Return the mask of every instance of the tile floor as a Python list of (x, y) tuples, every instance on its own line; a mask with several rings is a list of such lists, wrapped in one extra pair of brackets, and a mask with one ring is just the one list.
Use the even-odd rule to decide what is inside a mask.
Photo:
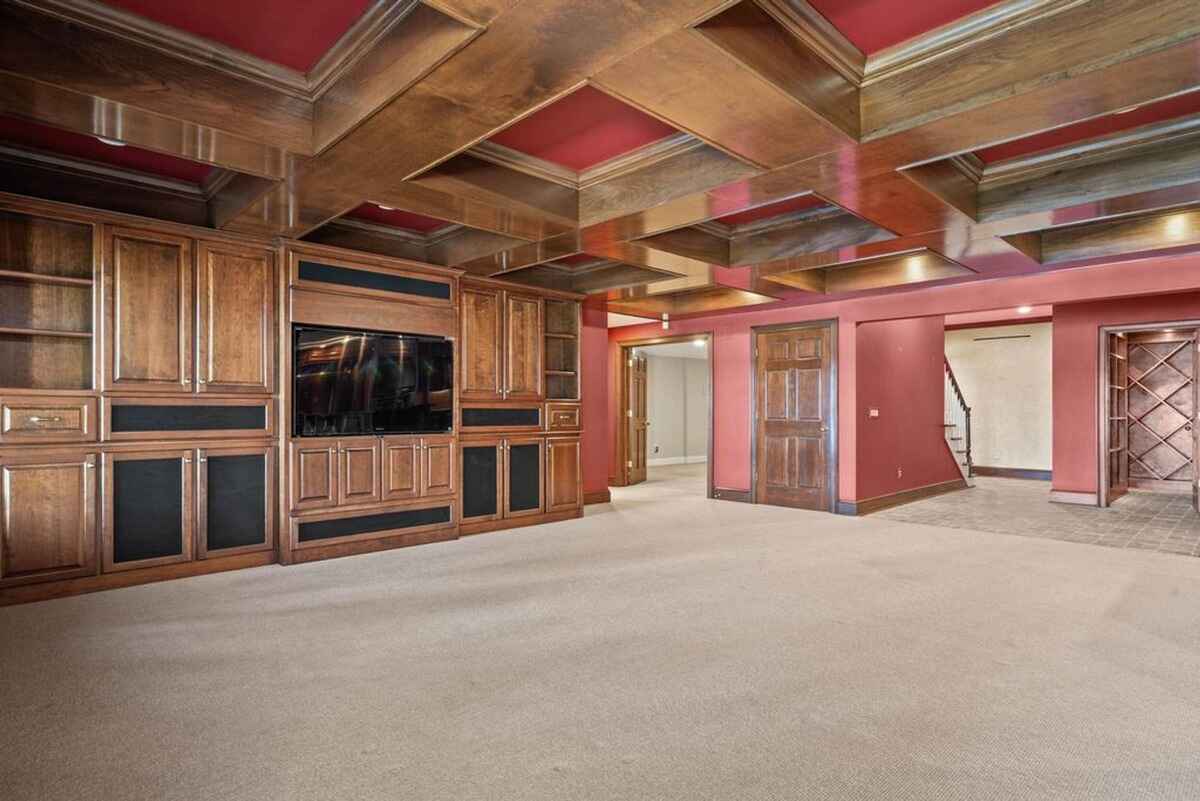
[(905, 522), (1086, 543), (1119, 548), (1131, 548), (1200, 557), (1200, 516), (1193, 511), (1190, 496), (1132, 492), (1120, 499), (1108, 509), (1052, 503), (1048, 502), (1049, 482), (978, 477), (974, 488), (935, 497), (876, 513), (874, 517)]

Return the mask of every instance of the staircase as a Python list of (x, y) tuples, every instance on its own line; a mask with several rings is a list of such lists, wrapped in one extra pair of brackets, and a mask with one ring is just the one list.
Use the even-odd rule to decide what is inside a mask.
[(971, 447), (971, 409), (966, 402), (948, 359), (944, 359), (944, 370), (945, 382), (944, 397), (945, 401), (944, 430), (947, 443), (968, 486), (973, 486), (973, 465)]

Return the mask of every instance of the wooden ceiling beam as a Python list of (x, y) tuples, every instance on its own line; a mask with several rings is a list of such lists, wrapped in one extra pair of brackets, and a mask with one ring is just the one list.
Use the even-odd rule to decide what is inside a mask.
[(1146, 215), (1140, 215), (1081, 225), (1050, 229), (1039, 233), (1041, 259), (1043, 264), (1052, 264), (1109, 258), (1131, 254), (1200, 244), (1200, 208), (1186, 208)]
[[(867, 141), (893, 135), (1005, 98), (1013, 98), (1094, 71), (1101, 71), (1115, 64), (1200, 37), (1200, 19), (1193, 0), (1093, 0), (1084, 4), (1072, 0), (1044, 1), (1044, 13), (1023, 18), (1018, 24), (968, 46), (956, 48), (905, 69), (894, 70), (862, 87), (863, 138)], [(1078, 115), (1078, 107), (1065, 110)]]
[(734, 235), (730, 241), (730, 264), (742, 265), (782, 259), (801, 254), (826, 251), (894, 238), (892, 233), (856, 216), (837, 209), (830, 209), (825, 213), (799, 220), (793, 223), (743, 235)]
[(637, 243), (654, 249), (708, 263), (728, 266), (730, 262), (730, 242), (728, 237), (716, 235), (696, 227), (687, 227), (666, 232), (638, 240)]
[(488, 204), (500, 209), (572, 228), (578, 224), (579, 194), (575, 189), (467, 155), (462, 153), (408, 182), (413, 185)]
[(316, 157), (290, 188), (296, 196), (279, 205), (289, 211), (273, 219), (282, 235), (301, 235), (354, 205), (355, 197), (371, 197), (383, 183), (397, 183), (420, 175), (518, 119), (574, 90), (596, 72), (698, 18), (709, 7), (709, 0), (670, 0), (648, 6), (638, 0), (609, 0), (581, 3), (571, 0), (527, 0), (499, 10), (488, 24), (487, 34), (475, 38)]
[(743, 63), (733, 58), (709, 37), (693, 30), (682, 30), (668, 35), (595, 75), (594, 83), (609, 93), (753, 165), (764, 168), (774, 168), (852, 144), (854, 140)]
[(310, 154), (312, 145), (312, 104), (305, 99), (249, 81), (238, 81), (219, 70), (191, 62), (108, 34), (79, 26), (14, 3), (0, 4), (0, 70), (87, 95), (99, 101), (110, 101), (225, 132), (249, 140), (269, 143), (294, 153)]

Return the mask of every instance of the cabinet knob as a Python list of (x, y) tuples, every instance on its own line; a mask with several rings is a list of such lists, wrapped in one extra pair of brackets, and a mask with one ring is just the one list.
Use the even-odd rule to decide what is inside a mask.
[(96, 467), (95, 466), (94, 462), (86, 462), (83, 466), (87, 469), (93, 469)]
[(199, 384), (206, 384), (206, 380), (202, 378), (199, 378), (197, 379)]

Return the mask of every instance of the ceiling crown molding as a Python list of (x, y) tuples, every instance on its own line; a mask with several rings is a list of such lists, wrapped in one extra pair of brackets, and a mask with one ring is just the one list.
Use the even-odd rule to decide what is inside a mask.
[[(11, 161), (22, 162), (65, 173), (86, 176), (157, 192), (167, 192), (191, 199), (205, 200), (210, 196), (205, 188), (190, 183), (121, 167), (117, 167), (87, 160), (29, 148), (19, 148), (0, 144), (0, 158)], [(215, 192), (224, 183), (220, 177), (228, 171), (216, 171), (217, 182), (212, 184)]]
[(678, 133), (600, 163), (581, 172), (551, 162), (486, 140), (478, 143), (466, 152), (470, 155), (485, 161), (572, 189), (580, 190), (650, 166), (658, 162), (706, 146), (702, 141), (688, 134)]
[(1057, 148), (1015, 157), (984, 166), (979, 179), (982, 188), (990, 188), (1009, 183), (1029, 180), (1070, 168), (1128, 158), (1139, 154), (1157, 151), (1166, 146), (1200, 138), (1200, 114), (1142, 126), (1129, 130), (1087, 139)]
[(867, 59), (843, 34), (805, 0), (757, 0), (758, 5), (790, 33), (806, 45), (856, 86), (863, 81)]
[(424, 234), (417, 232), (364, 220), (344, 216), (330, 221), (325, 225), (340, 228), (361, 231), (404, 241), (415, 245), (424, 247), (440, 241), (460, 230), (463, 226), (451, 223)]
[(953, 53), (963, 48), (976, 45), (991, 38), (1088, 2), (1088, 0), (1006, 0), (907, 40), (867, 57), (863, 82), (864, 86)]
[(16, 3), (39, 13), (51, 15), (200, 65), (216, 69), (234, 78), (255, 83), (312, 102), (373, 47), (380, 37), (401, 21), (419, 4), (419, 0), (377, 0), (338, 40), (307, 74), (199, 36), (154, 21), (96, 0), (12, 0)]

